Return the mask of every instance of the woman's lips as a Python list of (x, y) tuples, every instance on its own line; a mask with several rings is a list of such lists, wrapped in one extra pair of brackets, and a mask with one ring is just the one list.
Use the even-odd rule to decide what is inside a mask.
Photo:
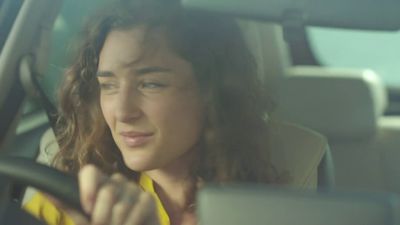
[(139, 147), (145, 144), (153, 137), (153, 133), (149, 133), (131, 132), (121, 132), (120, 134), (124, 143), (129, 147)]

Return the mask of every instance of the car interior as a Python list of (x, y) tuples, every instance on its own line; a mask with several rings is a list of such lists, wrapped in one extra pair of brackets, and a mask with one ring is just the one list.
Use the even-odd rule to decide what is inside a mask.
[[(335, 199), (360, 204), (348, 209), (351, 210), (365, 206), (366, 211), (350, 214), (333, 214), (338, 224), (368, 224), (355, 219), (367, 214), (378, 224), (400, 224), (399, 214), (400, 174), (400, 82), (388, 83), (380, 71), (371, 64), (351, 66), (344, 63), (338, 66), (326, 63), (316, 49), (317, 29), (347, 31), (393, 34), (398, 33), (400, 26), (399, 2), (389, 0), (375, 1), (347, 0), (247, 0), (182, 0), (182, 5), (189, 10), (203, 10), (236, 17), (247, 43), (257, 62), (259, 75), (276, 105), (273, 113), (267, 117), (293, 124), (289, 128), (280, 130), (280, 135), (288, 150), (274, 155), (281, 166), (293, 173), (309, 170), (313, 146), (324, 149), (321, 162), (318, 166), (318, 194), (293, 194), (291, 189), (280, 199), (273, 199), (277, 202), (289, 202), (301, 196), (310, 203), (302, 208), (312, 207), (303, 216), (317, 212), (309, 199), (317, 199), (327, 203), (325, 208), (321, 206), (320, 210), (327, 212), (341, 211), (329, 204)], [(52, 127), (56, 118), (57, 87), (68, 64), (74, 40), (87, 15), (107, 0), (0, 0), (0, 206), (0, 224), (42, 224), (18, 209), (36, 190), (31, 187), (53, 194), (76, 208), (80, 208), (76, 179), (48, 167), (58, 148)], [(255, 193), (265, 196), (280, 196), (276, 189), (261, 191), (256, 187), (241, 187), (223, 189), (212, 187), (199, 194), (205, 199), (219, 200), (208, 196), (219, 195), (221, 205), (229, 197), (227, 205), (231, 205), (236, 196), (250, 196), (240, 201), (250, 201)], [(340, 45), (356, 46), (338, 38), (333, 57), (342, 52), (345, 56), (352, 48), (341, 49)], [(364, 49), (362, 56), (371, 57), (383, 67), (386, 62), (374, 57), (375, 51)], [(261, 214), (278, 203), (269, 206), (258, 204)], [(358, 201), (348, 201), (349, 197), (359, 196)], [(286, 224), (287, 222), (275, 220), (275, 224)], [(214, 216), (203, 211), (206, 218)], [(217, 205), (203, 200), (205, 205)], [(353, 42), (361, 42), (365, 39), (354, 39)], [(376, 205), (368, 208), (369, 201)], [(332, 40), (327, 45), (336, 45)], [(288, 203), (287, 210), (294, 205)], [(243, 214), (244, 219), (252, 216)], [(236, 208), (237, 213), (244, 209)], [(374, 44), (380, 46), (382, 41)], [(260, 219), (262, 225), (266, 220)]]

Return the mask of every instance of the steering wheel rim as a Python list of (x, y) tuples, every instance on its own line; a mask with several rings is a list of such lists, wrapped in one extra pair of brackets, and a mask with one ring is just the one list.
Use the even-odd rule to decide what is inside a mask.
[(0, 174), (18, 184), (26, 186), (31, 186), (41, 190), (52, 195), (70, 207), (84, 213), (80, 203), (79, 186), (76, 178), (55, 169), (26, 158), (6, 156), (8, 157), (0, 157)]

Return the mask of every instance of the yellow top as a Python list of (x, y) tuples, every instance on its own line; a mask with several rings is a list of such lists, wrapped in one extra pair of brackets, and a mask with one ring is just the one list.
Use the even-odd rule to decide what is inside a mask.
[[(44, 221), (49, 225), (74, 225), (74, 223), (70, 217), (66, 213), (55, 207), (53, 203), (46, 198), (43, 194), (37, 193), (22, 207), (27, 211), (33, 215), (37, 218)], [(170, 225), (169, 217), (166, 212), (154, 188), (153, 182), (150, 177), (146, 176), (145, 174), (141, 174), (139, 184), (142, 189), (147, 192), (152, 194), (156, 200), (160, 222), (160, 225)]]

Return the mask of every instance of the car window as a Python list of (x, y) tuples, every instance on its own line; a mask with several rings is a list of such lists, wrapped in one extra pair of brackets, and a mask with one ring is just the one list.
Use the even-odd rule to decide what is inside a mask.
[(398, 63), (400, 56), (400, 32), (365, 31), (325, 28), (318, 28), (314, 27), (308, 29), (308, 33), (312, 49), (321, 64), (332, 67), (359, 68), (368, 68), (372, 69), (378, 73), (388, 87), (400, 87), (400, 68)]
[[(49, 66), (46, 74), (40, 82), (45, 92), (52, 102), (56, 102), (56, 92), (58, 84), (66, 68), (69, 64), (74, 40), (77, 37), (78, 33), (85, 21), (85, 16), (88, 15), (105, 1), (103, 0), (87, 0), (83, 1), (77, 0), (69, 0), (63, 2), (63, 6), (54, 26), (51, 47)], [(92, 6), (96, 5), (96, 7)]]
[(0, 0), (0, 53), (9, 33), (17, 15), (19, 10), (21, 7), (23, 0)]
[[(53, 28), (49, 59), (49, 63), (46, 74), (38, 78), (39, 83), (49, 100), (55, 104), (57, 96), (57, 90), (58, 84), (69, 62), (70, 55), (73, 41), (85, 19), (85, 15), (88, 15), (94, 9), (93, 5), (98, 5), (105, 0), (90, 0), (82, 1), (74, 0), (64, 1), (64, 2), (60, 13), (56, 20)], [(41, 113), (41, 108), (40, 103), (32, 99), (28, 99), (23, 106), (23, 114), (27, 115), (32, 114), (37, 114)]]

